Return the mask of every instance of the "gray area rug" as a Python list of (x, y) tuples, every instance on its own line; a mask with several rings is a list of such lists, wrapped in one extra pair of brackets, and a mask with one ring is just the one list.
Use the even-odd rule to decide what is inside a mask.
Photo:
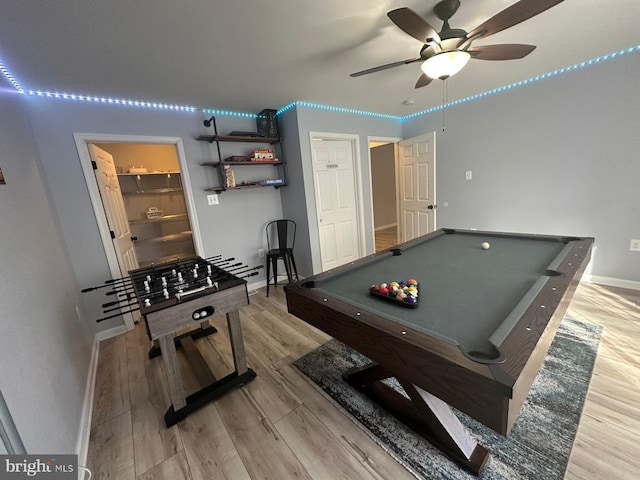
[(378, 443), (419, 479), (525, 479), (546, 480), (563, 479), (575, 437), (592, 373), (600, 338), (602, 327), (564, 318), (560, 327), (510, 434), (505, 438), (462, 413), (455, 411), (462, 422), (491, 453), (489, 461), (478, 477), (465, 472), (422, 438), (342, 380), (341, 373), (349, 368), (366, 364), (369, 359), (334, 339), (294, 362), (295, 366), (350, 415), (353, 420)]

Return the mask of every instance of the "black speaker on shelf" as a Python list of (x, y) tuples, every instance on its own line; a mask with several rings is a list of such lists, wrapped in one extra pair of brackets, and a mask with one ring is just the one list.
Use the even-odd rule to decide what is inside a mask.
[(258, 133), (262, 135), (262, 136), (279, 138), (279, 131), (276, 114), (277, 110), (271, 109), (265, 109), (257, 114), (256, 120)]

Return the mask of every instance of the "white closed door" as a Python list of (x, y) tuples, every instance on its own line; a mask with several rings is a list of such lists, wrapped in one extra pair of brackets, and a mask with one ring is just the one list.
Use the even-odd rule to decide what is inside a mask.
[(404, 242), (431, 232), (435, 229), (436, 202), (435, 195), (435, 131), (434, 132), (403, 140), (399, 143), (399, 164), (398, 217), (400, 241)]
[(138, 268), (138, 261), (132, 239), (131, 233), (113, 158), (108, 152), (92, 144), (88, 144), (91, 159), (95, 164), (94, 172), (102, 200), (108, 225), (111, 231), (118, 263), (123, 277), (130, 271)]
[(312, 144), (312, 156), (316, 205), (318, 215), (322, 271), (325, 271), (360, 258), (358, 216), (357, 212), (354, 158), (352, 142), (343, 140), (313, 139)]

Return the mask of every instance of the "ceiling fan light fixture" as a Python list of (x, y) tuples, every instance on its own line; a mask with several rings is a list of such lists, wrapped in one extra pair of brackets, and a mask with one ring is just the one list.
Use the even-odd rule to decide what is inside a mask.
[(457, 73), (466, 65), (470, 58), (470, 54), (466, 51), (454, 50), (452, 51), (442, 52), (427, 59), (421, 66), (422, 71), (429, 77), (435, 79), (445, 79)]

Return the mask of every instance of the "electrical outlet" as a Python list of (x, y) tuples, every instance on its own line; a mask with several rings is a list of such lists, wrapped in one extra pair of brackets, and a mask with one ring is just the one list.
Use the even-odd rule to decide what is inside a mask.
[(211, 195), (207, 195), (208, 206), (209, 205), (218, 205), (219, 203), (218, 195), (216, 194), (209, 194)]
[(640, 239), (631, 239), (630, 242), (630, 246), (629, 250), (632, 251), (640, 251)]
[(258, 251), (258, 257), (260, 258), (264, 258), (265, 256), (265, 252), (264, 248), (259, 248)]

